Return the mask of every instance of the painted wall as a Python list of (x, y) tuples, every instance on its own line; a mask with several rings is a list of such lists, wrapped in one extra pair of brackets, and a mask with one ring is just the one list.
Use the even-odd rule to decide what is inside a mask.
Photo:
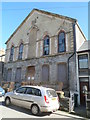
[[(86, 40), (84, 36), (83, 34), (82, 36), (82, 34), (78, 26), (79, 25), (75, 25), (76, 31), (76, 51), (80, 50), (79, 49)], [(77, 22), (77, 24), (78, 24), (78, 23)]]

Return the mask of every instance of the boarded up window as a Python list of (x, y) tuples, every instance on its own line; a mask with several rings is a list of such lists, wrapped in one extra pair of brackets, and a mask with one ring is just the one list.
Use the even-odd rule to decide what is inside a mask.
[(49, 66), (47, 65), (43, 65), (42, 70), (42, 80), (44, 81), (48, 81), (49, 79)]
[(11, 81), (12, 73), (12, 69), (8, 69), (7, 76), (7, 81)]
[(29, 66), (27, 69), (27, 80), (34, 80), (35, 78), (35, 67), (33, 66)]
[(60, 63), (62, 64), (58, 64), (58, 81), (63, 82), (64, 85), (68, 84), (67, 83), (67, 68), (66, 63)]
[(19, 82), (20, 80), (21, 82), (21, 68), (17, 68), (16, 72), (16, 76), (15, 81)]

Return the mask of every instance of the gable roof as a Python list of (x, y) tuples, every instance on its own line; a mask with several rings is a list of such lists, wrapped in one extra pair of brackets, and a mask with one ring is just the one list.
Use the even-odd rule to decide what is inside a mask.
[(13, 33), (6, 42), (5, 44), (7, 44), (7, 43), (14, 35), (25, 22), (33, 13), (35, 11), (39, 12), (40, 13), (41, 13), (52, 16), (64, 19), (74, 22), (78, 21), (76, 19), (65, 16), (64, 16), (57, 14), (45, 11), (37, 9), (33, 9), (23, 21)]

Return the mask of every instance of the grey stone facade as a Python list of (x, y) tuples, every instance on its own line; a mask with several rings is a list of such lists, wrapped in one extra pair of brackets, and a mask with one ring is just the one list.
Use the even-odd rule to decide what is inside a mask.
[(0, 85), (2, 80), (3, 82), (3, 76), (4, 66), (4, 62), (0, 62)]
[[(43, 82), (42, 73), (42, 66), (46, 64), (49, 65), (49, 81), (46, 81), (48, 86), (48, 84), (54, 84), (52, 85), (57, 84), (58, 86), (58, 80), (57, 76), (58, 78), (57, 71), (57, 67), (59, 63), (66, 63), (67, 65), (67, 74), (68, 72), (68, 62), (67, 62), (69, 57), (70, 57), (71, 54), (65, 54), (63, 55), (52, 56), (46, 57), (36, 58), (28, 60), (14, 62), (5, 64), (5, 68), (7, 68), (7, 70), (10, 69), (12, 69), (12, 79), (10, 80), (15, 81), (16, 69), (18, 68), (22, 68), (21, 80), (24, 81), (26, 81), (26, 74), (28, 66), (35, 66), (35, 78), (34, 82), (37, 83)], [(68, 88), (69, 86), (71, 90), (75, 91), (76, 90), (75, 81), (76, 83), (76, 79), (75, 75), (76, 76), (75, 72), (76, 72), (74, 68), (75, 68), (75, 62), (73, 57), (72, 61), (71, 59), (69, 65), (70, 65), (69, 74), (70, 77), (68, 82), (68, 74), (67, 77), (66, 83), (70, 83), (69, 84)], [(56, 89), (59, 90), (59, 89), (56, 85)], [(73, 79), (73, 83), (72, 81)]]

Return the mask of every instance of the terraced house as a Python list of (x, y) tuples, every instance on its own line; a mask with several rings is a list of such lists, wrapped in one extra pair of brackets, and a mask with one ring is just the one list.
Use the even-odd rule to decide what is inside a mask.
[(77, 53), (78, 53), (78, 71), (79, 83), (80, 97), (80, 102), (81, 104), (85, 104), (85, 98), (84, 89), (87, 89), (87, 91), (90, 91), (90, 40), (86, 41), (85, 41), (79, 49)]
[(57, 90), (62, 90), (66, 93), (65, 94), (68, 92), (70, 96), (73, 93), (78, 95), (77, 100), (80, 105), (80, 90), (79, 85), (78, 68), (78, 64), (77, 51), (86, 40), (86, 39), (78, 24), (77, 20), (72, 18), (40, 10), (36, 9), (35, 9), (31, 11), (31, 12), (21, 24), (10, 37), (6, 42), (7, 48), (6, 47), (5, 72), (4, 81), (11, 81), (20, 82), (25, 81), (32, 82), (32, 80), (34, 84), (47, 86), (53, 88)]

